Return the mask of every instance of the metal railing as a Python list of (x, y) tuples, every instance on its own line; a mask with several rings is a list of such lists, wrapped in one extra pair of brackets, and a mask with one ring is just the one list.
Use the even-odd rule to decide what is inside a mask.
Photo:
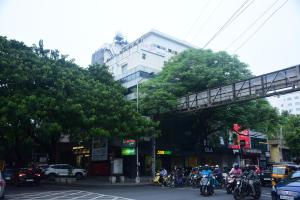
[(236, 82), (229, 85), (222, 86), (191, 94), (187, 95), (183, 97), (179, 98), (178, 103), (175, 109), (177, 111), (190, 111), (212, 107), (224, 105), (237, 102), (244, 101), (267, 97), (275, 95), (279, 95), (288, 93), (298, 91), (300, 90), (300, 65), (295, 66), (273, 72), (258, 76), (250, 78), (246, 80)]

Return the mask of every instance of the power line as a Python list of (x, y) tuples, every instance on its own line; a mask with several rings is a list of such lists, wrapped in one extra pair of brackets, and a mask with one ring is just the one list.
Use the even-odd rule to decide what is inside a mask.
[(196, 33), (196, 34), (192, 40), (194, 40), (201, 31), (205, 28), (207, 24), (210, 20), (212, 16), (213, 16), (216, 11), (220, 6), (222, 4), (223, 0), (219, 0), (219, 2), (212, 12), (210, 14), (206, 19), (204, 23), (203, 22), (201, 27), (200, 25), (200, 27)]
[(194, 27), (199, 20), (203, 15), (204, 12), (207, 7), (211, 2), (211, 0), (207, 0), (207, 1), (203, 8), (202, 7), (203, 12), (200, 12), (200, 14), (196, 19), (190, 28), (185, 37), (186, 40), (187, 38)]
[[(239, 15), (245, 11), (245, 10), (246, 9), (242, 10), (245, 5), (250, 1), (248, 0), (246, 0), (233, 14), (222, 26), (212, 37), (203, 47), (204, 48), (210, 44), (220, 33), (236, 19)], [(249, 4), (253, 3), (254, 0), (251, 0), (253, 1)], [(249, 6), (248, 4), (247, 8)]]
[(226, 50), (228, 49), (237, 41), (249, 30), (264, 16), (265, 16), (270, 9), (274, 7), (274, 5), (280, 0), (276, 0), (273, 4), (266, 9), (257, 19), (256, 17), (256, 20), (247, 27), (242, 33), (237, 36), (239, 37), (235, 37), (237, 38), (229, 44), (225, 49)]
[(271, 17), (283, 7), (288, 1), (289, 0), (286, 0), (283, 4), (276, 9), (264, 22), (256, 29), (254, 33), (249, 36), (234, 52), (235, 53), (247, 43), (260, 29), (269, 21)]

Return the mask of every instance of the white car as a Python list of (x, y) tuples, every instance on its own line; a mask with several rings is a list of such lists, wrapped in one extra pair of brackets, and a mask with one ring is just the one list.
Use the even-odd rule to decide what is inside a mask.
[(49, 165), (48, 168), (45, 169), (45, 175), (51, 180), (58, 176), (75, 176), (78, 180), (83, 178), (87, 176), (87, 171), (83, 169), (75, 168), (72, 166), (68, 164), (51, 164), (53, 165)]
[(0, 199), (3, 199), (4, 197), (6, 183), (3, 176), (2, 172), (0, 170)]

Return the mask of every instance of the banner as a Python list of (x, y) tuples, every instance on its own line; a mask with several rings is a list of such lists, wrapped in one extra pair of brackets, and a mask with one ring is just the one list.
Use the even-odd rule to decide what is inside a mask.
[(108, 142), (106, 138), (93, 138), (92, 145), (92, 161), (101, 161), (108, 160)]

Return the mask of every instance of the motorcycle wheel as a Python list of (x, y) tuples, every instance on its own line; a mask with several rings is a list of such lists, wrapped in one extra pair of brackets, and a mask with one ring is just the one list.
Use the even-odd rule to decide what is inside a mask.
[(200, 185), (200, 194), (204, 196), (207, 196), (208, 194), (208, 190), (207, 186), (202, 185), (201, 187)]
[(254, 187), (256, 193), (253, 197), (255, 200), (260, 199), (261, 193), (261, 187), (257, 186)]
[(213, 186), (209, 186), (209, 195), (213, 195), (214, 193), (214, 187)]
[(236, 188), (233, 193), (234, 199), (237, 200), (243, 200), (244, 198), (244, 196), (240, 193), (238, 188)]
[(232, 192), (232, 188), (231, 190), (230, 186), (226, 186), (226, 190), (227, 194), (231, 194)]

